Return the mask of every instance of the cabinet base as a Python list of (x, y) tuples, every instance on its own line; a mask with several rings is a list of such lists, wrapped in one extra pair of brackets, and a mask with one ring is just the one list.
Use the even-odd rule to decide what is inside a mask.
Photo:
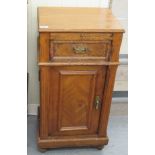
[(39, 136), (38, 139), (38, 147), (42, 149), (52, 148), (56, 148), (73, 147), (91, 147), (99, 149), (101, 149), (106, 145), (108, 144), (108, 137), (92, 137), (88, 136), (90, 137), (76, 137), (72, 138), (68, 137), (62, 138), (63, 137), (56, 138), (42, 139), (41, 140)]

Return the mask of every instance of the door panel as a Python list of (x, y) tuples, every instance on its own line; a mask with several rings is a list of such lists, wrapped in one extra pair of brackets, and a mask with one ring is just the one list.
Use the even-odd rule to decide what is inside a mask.
[(96, 71), (60, 71), (60, 87), (59, 112), (58, 116), (59, 120), (58, 121), (59, 125), (58, 129), (61, 131), (78, 130), (88, 130), (90, 127), (91, 115), (93, 100), (94, 93), (95, 87)]
[(49, 95), (48, 112), (48, 135), (51, 136), (64, 135), (62, 136), (69, 135), (80, 135), (97, 134), (99, 121), (100, 112), (100, 108), (98, 109), (95, 108), (95, 100), (96, 96), (99, 96), (101, 102), (102, 101), (103, 87), (104, 89), (105, 71), (106, 73), (105, 67), (101, 66), (71, 66), (69, 67), (49, 67)]
[(55, 42), (51, 41), (50, 48), (51, 58), (54, 57), (101, 57), (103, 59), (108, 59), (109, 52), (111, 51), (111, 41), (107, 41), (108, 40), (104, 41), (95, 41), (97, 42), (91, 41), (72, 41), (68, 42), (64, 41), (59, 41)]

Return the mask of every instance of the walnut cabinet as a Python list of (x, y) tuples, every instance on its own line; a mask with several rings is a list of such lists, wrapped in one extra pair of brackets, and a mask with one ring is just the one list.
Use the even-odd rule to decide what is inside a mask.
[(89, 8), (66, 8), (46, 7), (38, 8), (38, 27), (39, 32), (38, 45), (38, 60), (39, 70), (40, 92), (39, 124), (38, 135), (38, 147), (42, 149), (66, 147), (92, 147), (101, 148), (108, 143), (107, 128), (113, 89), (117, 67), (119, 64), (119, 52), (122, 38), (123, 30), (109, 9)]

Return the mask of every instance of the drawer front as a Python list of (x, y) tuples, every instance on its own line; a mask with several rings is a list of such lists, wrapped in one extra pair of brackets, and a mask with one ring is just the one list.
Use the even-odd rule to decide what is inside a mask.
[(104, 60), (108, 61), (111, 53), (112, 44), (113, 40), (113, 34), (111, 33), (40, 33), (39, 40), (39, 61), (42, 62), (46, 62), (53, 61), (53, 59), (67, 58), (91, 59), (97, 59)]
[(51, 42), (50, 48), (50, 52), (51, 60), (54, 57), (81, 57), (85, 58), (90, 57), (101, 57), (103, 59), (108, 59), (109, 54), (111, 50), (111, 42), (109, 41), (78, 41), (74, 42), (62, 41), (54, 41), (56, 42)]

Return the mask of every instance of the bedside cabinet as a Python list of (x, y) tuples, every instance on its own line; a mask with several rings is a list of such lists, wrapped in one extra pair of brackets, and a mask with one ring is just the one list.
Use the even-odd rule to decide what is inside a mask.
[(38, 57), (40, 88), (39, 130), (38, 139), (38, 146), (40, 149), (69, 147), (94, 147), (101, 149), (104, 145), (108, 144), (107, 128), (113, 89), (117, 67), (119, 64), (119, 53), (122, 37), (124, 31), (121, 27), (118, 22), (109, 9), (93, 8), (78, 8), (43, 7), (38, 8), (39, 36), (38, 42), (39, 48), (38, 53)]

